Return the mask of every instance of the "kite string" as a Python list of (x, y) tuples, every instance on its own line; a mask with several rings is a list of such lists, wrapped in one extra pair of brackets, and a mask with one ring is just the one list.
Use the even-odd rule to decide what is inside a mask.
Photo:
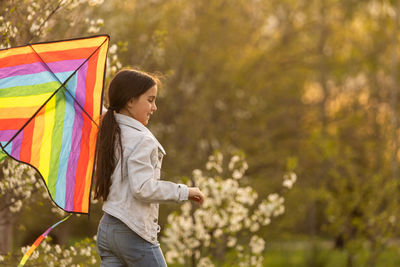
[(73, 215), (71, 214), (66, 217), (53, 225), (45, 231), (42, 235), (38, 237), (28, 250), (24, 255), (19, 264), (18, 267), (20, 267), (24, 266), (26, 262), (34, 251), (47, 236), (51, 231), (52, 230), (60, 224), (68, 219)]

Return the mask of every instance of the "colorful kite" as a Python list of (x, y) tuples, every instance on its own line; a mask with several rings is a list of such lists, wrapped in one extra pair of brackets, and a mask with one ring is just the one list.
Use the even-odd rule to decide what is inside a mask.
[(96, 137), (101, 110), (106, 57), (109, 43), (109, 36), (104, 35), (85, 38), (52, 42), (32, 44), (0, 51), (0, 154), (4, 153), (21, 162), (26, 163), (34, 167), (42, 177), (53, 200), (63, 211), (78, 213), (88, 213), (96, 143)]

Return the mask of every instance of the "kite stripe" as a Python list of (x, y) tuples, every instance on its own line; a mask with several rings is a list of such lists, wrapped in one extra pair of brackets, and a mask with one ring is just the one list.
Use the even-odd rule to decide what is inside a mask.
[[(50, 63), (67, 60), (73, 60), (86, 59), (90, 54), (96, 47), (85, 47), (87, 48), (75, 49), (71, 49), (67, 50), (62, 53), (52, 52), (46, 52), (41, 55), (46, 61), (46, 63)], [(11, 67), (27, 65), (39, 62), (43, 63), (38, 57), (36, 53), (29, 48), (29, 53), (17, 55), (11, 55), (2, 59), (0, 55), (0, 65), (3, 67)], [(36, 46), (32, 45), (35, 47), (36, 51)]]
[[(15, 119), (10, 119), (6, 118), (4, 119), (0, 119), (0, 136), (2, 136), (3, 132), (3, 131), (12, 130), (16, 130), (15, 132), (16, 134), (19, 128), (20, 128), (26, 123), (27, 119), (23, 119), (19, 118)], [(1, 140), (4, 141), (6, 140)]]
[(35, 127), (35, 121), (37, 120), (32, 120), (32, 122), (28, 124), (25, 128), (23, 132), (23, 138), (21, 146), (21, 153), (20, 160), (24, 162), (30, 162), (31, 158), (32, 143), (34, 127)]
[[(18, 86), (1, 89), (0, 90), (0, 97), (11, 97), (26, 96), (39, 95), (47, 93), (53, 93), (55, 89), (56, 89), (60, 86), (60, 82), (50, 82), (48, 83), (36, 84), (32, 85), (22, 86)], [(34, 90), (34, 93), (31, 93), (32, 90)]]
[(64, 118), (65, 102), (63, 94), (59, 91), (55, 96), (55, 100), (56, 104), (55, 108), (54, 121), (52, 128), (52, 140), (51, 147), (50, 162), (55, 163), (50, 165), (49, 177), (48, 184), (48, 188), (51, 195), (55, 195), (56, 191), (56, 186), (57, 180), (60, 161), (60, 153), (62, 142), (61, 144), (63, 130)]
[[(41, 61), (39, 61), (34, 63), (14, 66), (12, 67), (4, 68), (0, 74), (0, 78), (11, 77), (34, 74), (42, 72), (47, 71), (47, 69)], [(77, 69), (82, 63), (85, 59), (76, 59), (74, 60), (66, 60), (49, 63), (47, 64), (51, 71), (56, 73), (61, 72), (65, 72)]]

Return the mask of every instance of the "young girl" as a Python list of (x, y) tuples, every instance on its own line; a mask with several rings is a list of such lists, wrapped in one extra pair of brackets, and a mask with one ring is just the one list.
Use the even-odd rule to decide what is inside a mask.
[(150, 117), (156, 110), (157, 80), (148, 74), (132, 70), (123, 70), (116, 74), (110, 84), (108, 94), (110, 106), (102, 119), (98, 135), (98, 146), (96, 154), (95, 191), (95, 198), (104, 200), (103, 208), (104, 214), (98, 227), (97, 242), (98, 249), (101, 259), (101, 266), (141, 266), (145, 267), (156, 266), (167, 266), (157, 239), (157, 235), (160, 230), (158, 223), (158, 217), (159, 203), (169, 201), (182, 202), (189, 199), (202, 205), (204, 197), (199, 189), (180, 184), (160, 180), (160, 170), (165, 150), (149, 130), (145, 127), (148, 123)]

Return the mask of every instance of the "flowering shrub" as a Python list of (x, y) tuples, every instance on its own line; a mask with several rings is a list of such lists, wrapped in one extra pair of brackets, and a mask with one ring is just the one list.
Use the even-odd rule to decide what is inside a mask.
[[(249, 186), (242, 186), (240, 182), (248, 167), (243, 157), (235, 154), (230, 160), (228, 167), (231, 178), (222, 178), (223, 168), (223, 157), (221, 153), (210, 156), (206, 167), (207, 171), (215, 173), (214, 177), (207, 176), (200, 170), (194, 170), (192, 178), (187, 185), (200, 187), (206, 198), (203, 204), (200, 208), (194, 206), (191, 202), (187, 202), (182, 205), (179, 212), (172, 213), (168, 217), (168, 224), (161, 239), (166, 248), (166, 259), (168, 263), (176, 263), (195, 266), (214, 266), (216, 262), (233, 263), (239, 266), (262, 266), (263, 258), (262, 253), (265, 247), (265, 240), (257, 234), (261, 227), (270, 224), (271, 218), (276, 217), (284, 213), (284, 198), (276, 193), (269, 194), (266, 199), (259, 200), (257, 192)], [(283, 187), (291, 189), (296, 180), (296, 174), (290, 170), (283, 178)]]
[[(49, 244), (50, 238), (45, 239), (33, 253), (29, 259), (25, 266), (44, 266), (53, 267), (57, 266), (62, 267), (69, 266), (73, 267), (86, 266), (98, 266), (99, 258), (96, 251), (96, 235), (93, 239), (87, 238), (81, 241), (77, 242), (72, 246), (61, 246), (57, 244)], [(16, 255), (9, 254), (4, 256), (0, 256), (0, 265), (7, 265), (14, 266), (15, 263), (20, 260), (29, 248), (30, 246), (21, 247), (21, 253)]]
[(0, 198), (1, 202), (0, 209), (8, 209), (14, 213), (20, 211), (22, 207), (22, 201), (30, 197), (32, 193), (37, 191), (42, 185), (38, 180), (35, 175), (35, 170), (28, 166), (9, 159), (3, 161), (2, 165), (0, 165), (2, 174), (2, 179), (0, 179)]

